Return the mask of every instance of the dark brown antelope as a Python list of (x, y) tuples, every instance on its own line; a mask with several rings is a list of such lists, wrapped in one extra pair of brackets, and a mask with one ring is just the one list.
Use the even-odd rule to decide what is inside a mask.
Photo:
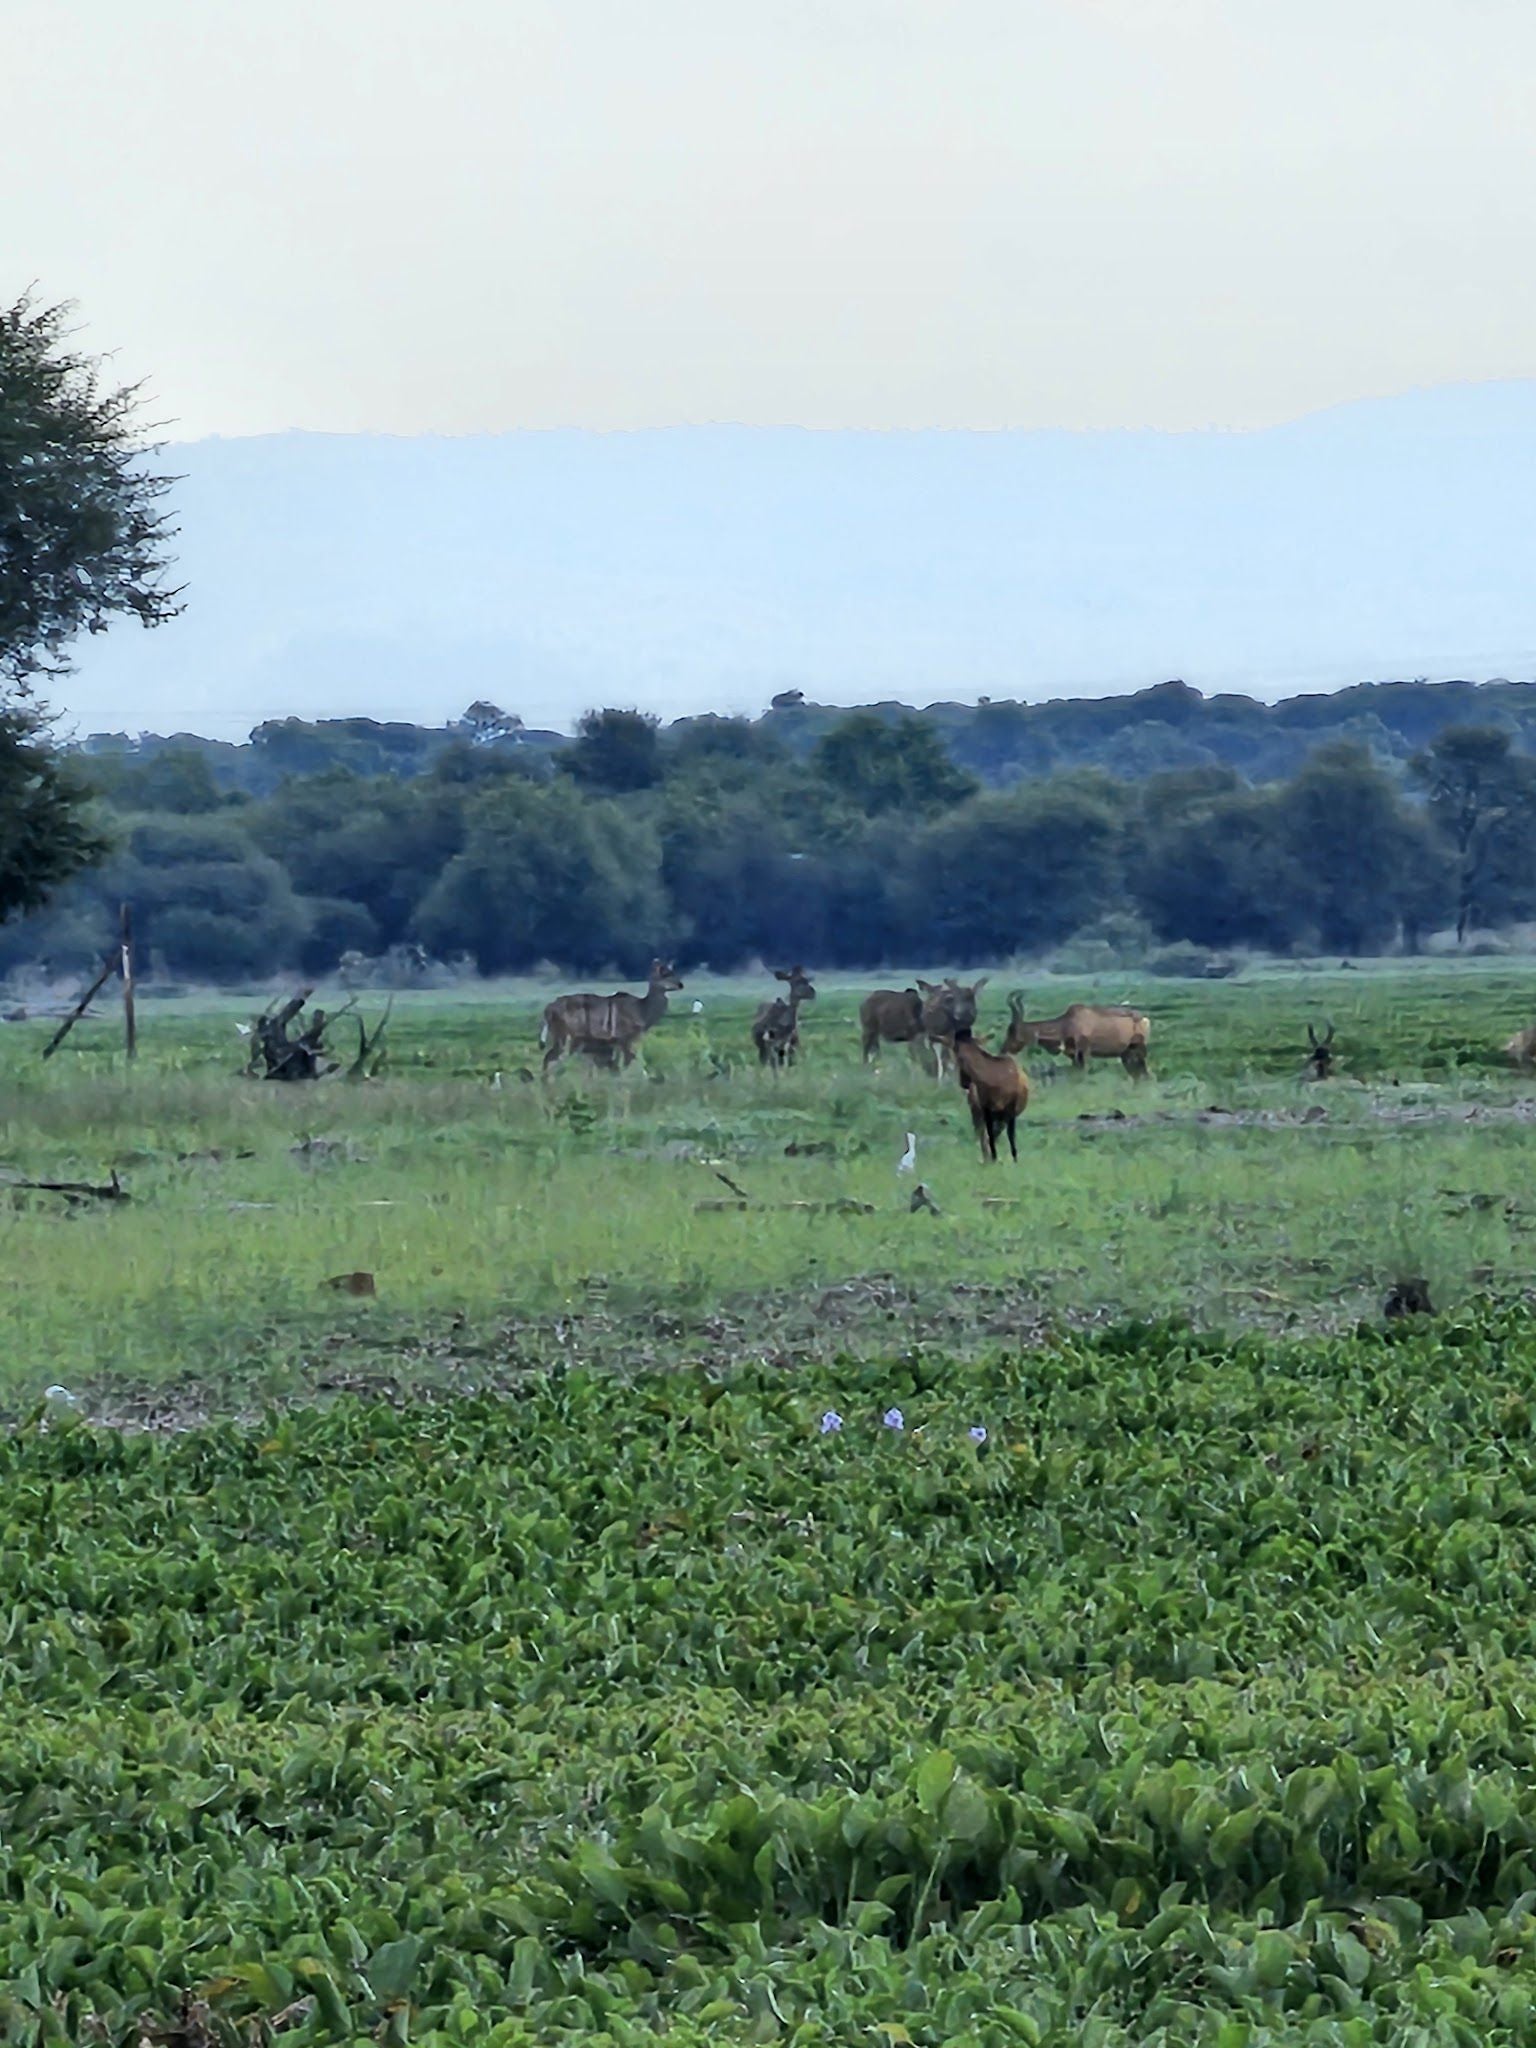
[(668, 994), (685, 986), (670, 963), (653, 960), (644, 997), (624, 991), (605, 996), (585, 992), (560, 997), (545, 1007), (539, 1041), (546, 1048), (543, 1067), (545, 1073), (569, 1051), (579, 1051), (602, 1065), (630, 1064), (640, 1040), (668, 1011)]
[(942, 1079), (948, 1062), (952, 1059), (956, 1034), (961, 1030), (970, 1031), (976, 1021), (979, 993), (990, 976), (983, 975), (967, 986), (950, 976), (939, 986), (919, 981), (918, 986), (923, 995), (922, 1020), (924, 1038), (934, 1057), (936, 1078)]
[(1006, 1054), (992, 1054), (975, 1040), (968, 1025), (956, 1028), (953, 1039), (953, 1053), (958, 1083), (965, 1093), (984, 1161), (995, 1163), (998, 1157), (997, 1135), (1005, 1130), (1013, 1159), (1017, 1161), (1016, 1122), (1027, 1106), (1029, 1086), (1016, 1061)]
[(897, 1043), (911, 1043), (921, 1039), (923, 1000), (917, 988), (872, 991), (860, 1004), (859, 1017), (863, 1058), (867, 1062), (876, 1054), (882, 1041)]
[(1009, 997), (1010, 1020), (1002, 1050), (1012, 1054), (1036, 1045), (1049, 1053), (1065, 1053), (1080, 1070), (1086, 1068), (1089, 1058), (1118, 1058), (1133, 1079), (1146, 1077), (1150, 1021), (1146, 1014), (1130, 1006), (1071, 1005), (1056, 1018), (1027, 1020), (1024, 1016), (1022, 997), (1016, 992)]
[(1312, 1025), (1308, 1023), (1307, 1030), (1309, 1045), (1308, 1064), (1311, 1070), (1310, 1079), (1321, 1082), (1332, 1078), (1334, 1073), (1334, 1054), (1332, 1050), (1335, 1032), (1333, 1022), (1328, 1019), (1325, 1036), (1319, 1039)]
[(775, 979), (788, 984), (788, 996), (771, 999), (761, 1005), (751, 1027), (752, 1037), (762, 1064), (780, 1068), (793, 1061), (799, 1051), (798, 1012), (801, 1005), (816, 1000), (816, 991), (802, 965), (776, 971)]

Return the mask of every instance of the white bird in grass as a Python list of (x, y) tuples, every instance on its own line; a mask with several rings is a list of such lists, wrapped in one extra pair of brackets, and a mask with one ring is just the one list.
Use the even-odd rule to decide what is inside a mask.
[(502, 1088), (502, 1074), (499, 1070), (494, 1073), (490, 1086), (492, 1090), (496, 1092), (500, 1092)]
[(906, 1135), (906, 1149), (898, 1163), (897, 1174), (909, 1174), (915, 1171), (916, 1147), (915, 1134), (909, 1131)]
[(249, 1038), (252, 1034), (252, 1026), (236, 1022), (235, 1027), (238, 1035), (244, 1038)]
[(697, 1015), (702, 1013), (704, 1009), (704, 1005), (702, 1000), (694, 999), (691, 1006), (692, 1014)]

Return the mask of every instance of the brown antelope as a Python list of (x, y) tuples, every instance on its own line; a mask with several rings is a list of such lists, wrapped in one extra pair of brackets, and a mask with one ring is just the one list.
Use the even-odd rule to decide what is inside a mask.
[(940, 1074), (956, 1027), (974, 1025), (978, 993), (988, 978), (984, 975), (967, 987), (951, 976), (939, 985), (918, 979), (916, 986), (902, 991), (878, 990), (866, 997), (859, 1008), (862, 1051), (866, 1063), (876, 1052), (882, 1041), (910, 1044), (915, 1053), (932, 1047)]
[(1318, 1038), (1312, 1025), (1308, 1022), (1307, 1029), (1309, 1044), (1308, 1064), (1311, 1070), (1309, 1079), (1320, 1082), (1333, 1078), (1335, 1056), (1332, 1050), (1335, 1032), (1332, 1020), (1327, 1020), (1326, 1034), (1322, 1039)]
[(877, 1052), (881, 1042), (911, 1043), (921, 1038), (923, 1001), (917, 988), (902, 990), (876, 990), (865, 997), (860, 1006), (859, 1017), (863, 1058), (867, 1062)]
[(990, 976), (982, 975), (973, 984), (965, 985), (950, 977), (937, 986), (919, 980), (918, 986), (923, 995), (922, 1022), (924, 1037), (934, 1057), (936, 1078), (943, 1079), (947, 1062), (952, 1059), (956, 1033), (961, 1030), (971, 1031), (976, 1020), (978, 995)]
[(953, 1036), (953, 1053), (958, 1083), (965, 1092), (984, 1161), (995, 1163), (998, 1157), (997, 1138), (999, 1130), (1006, 1131), (1012, 1157), (1017, 1161), (1016, 1122), (1028, 1104), (1028, 1083), (1013, 1057), (989, 1052), (974, 1039), (969, 1026), (959, 1026)]
[(539, 1042), (546, 1047), (543, 1068), (545, 1074), (567, 1051), (579, 1051), (603, 1065), (630, 1064), (640, 1039), (668, 1012), (668, 993), (684, 988), (672, 965), (657, 959), (652, 962), (644, 997), (623, 991), (606, 996), (589, 993), (572, 994), (555, 999), (544, 1009)]
[(1002, 1050), (1013, 1054), (1035, 1045), (1051, 1053), (1065, 1053), (1080, 1070), (1086, 1068), (1089, 1058), (1119, 1058), (1132, 1078), (1144, 1078), (1147, 1072), (1147, 1047), (1150, 1035), (1150, 1021), (1146, 1014), (1128, 1006), (1070, 1005), (1059, 1017), (1033, 1020), (1024, 1018), (1022, 997), (1017, 992), (1009, 996), (1010, 1020)]
[(801, 1005), (816, 1000), (816, 991), (802, 965), (776, 971), (775, 978), (789, 985), (789, 994), (764, 1002), (760, 1007), (752, 1024), (751, 1033), (761, 1064), (781, 1068), (792, 1061), (799, 1051), (798, 1012)]
[(1518, 1032), (1508, 1040), (1502, 1049), (1506, 1057), (1516, 1066), (1528, 1067), (1536, 1063), (1536, 1023)]

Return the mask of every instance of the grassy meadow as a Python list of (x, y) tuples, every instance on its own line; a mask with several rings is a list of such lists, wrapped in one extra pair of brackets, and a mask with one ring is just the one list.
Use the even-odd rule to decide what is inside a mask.
[[(855, 987), (827, 989), (803, 1018), (804, 1061), (782, 1078), (757, 1071), (746, 1033), (757, 989), (712, 981), (686, 991), (632, 1072), (534, 1079), (539, 989), (401, 999), (378, 1082), (287, 1090), (241, 1080), (243, 1001), (145, 1003), (140, 1061), (125, 1072), (111, 1015), (87, 1022), (45, 1068), (45, 1024), (0, 1030), (0, 1404), (0, 2038), (21, 2048), (263, 2048), (272, 2043), (940, 2048), (1526, 2048), (1536, 2040), (1536, 1327), (1528, 1306), (1533, 1091), (1497, 1050), (1533, 1009), (1521, 971), (1478, 962), (1092, 990), (1151, 1009), (1154, 1080), (1039, 1068), (1017, 1165), (982, 1166), (961, 1097), (895, 1049), (859, 1066)], [(1303, 1083), (1306, 1022), (1335, 1021), (1341, 1077)], [(1382, 1296), (1408, 1274), (1427, 1277), (1439, 1315), (1384, 1321)], [(115, 1170), (130, 1200), (69, 1202), (21, 1180), (102, 1181)], [(909, 1129), (938, 1214), (915, 1212), (895, 1165)], [(1024, 982), (1040, 1014), (1086, 987)], [(363, 1270), (373, 1297), (325, 1285)]]
[[(58, 1381), (100, 1406), (174, 1396), (191, 1412), (225, 1412), (383, 1377), (483, 1388), (554, 1355), (786, 1356), (833, 1341), (868, 1344), (1183, 1312), (1203, 1326), (1340, 1327), (1374, 1311), (1396, 1276), (1422, 1273), (1445, 1305), (1523, 1286), (1536, 1207), (1524, 1169), (1534, 1097), (1496, 1049), (1533, 1008), (1527, 976), (1504, 966), (1268, 975), (1229, 983), (1152, 985), (1154, 1080), (1136, 1087), (1113, 1065), (1081, 1077), (1037, 1054), (1019, 1164), (980, 1165), (961, 1094), (891, 1047), (873, 1070), (858, 1062), (855, 988), (826, 989), (803, 1015), (804, 1060), (783, 1077), (756, 1068), (747, 1034), (757, 989), (711, 982), (683, 993), (631, 1072), (615, 1077), (568, 1060), (550, 1087), (533, 1082), (543, 990), (400, 998), (388, 1031), (389, 1067), (375, 1084), (281, 1089), (240, 1079), (247, 1001), (143, 1003), (141, 1058), (125, 1071), (113, 1015), (85, 1021), (46, 1067), (43, 1023), (0, 1030), (0, 1169), (20, 1179), (122, 1180), (131, 1200), (110, 1206), (13, 1191), (0, 1209), (0, 1305), (10, 1337), (0, 1361), (0, 1402), (13, 1411)], [(1344, 1070), (1325, 1087), (1304, 1082), (1306, 1022), (1334, 1019)], [(918, 1173), (940, 1212), (913, 1214), (895, 1167), (908, 1129), (918, 1133)], [(1046, 1015), (1084, 986), (1038, 979), (1021, 985)], [(323, 1283), (351, 1270), (375, 1275), (376, 1298), (339, 1297)], [(999, 1035), (1006, 981), (995, 976), (982, 1015)]]

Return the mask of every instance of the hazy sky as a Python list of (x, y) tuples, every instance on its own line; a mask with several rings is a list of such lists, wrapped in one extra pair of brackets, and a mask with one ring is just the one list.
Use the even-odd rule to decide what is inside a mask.
[(0, 297), (27, 287), (78, 300), (91, 347), (115, 348), (123, 375), (147, 375), (178, 437), (295, 428), (455, 433), (557, 424), (602, 427), (713, 420), (834, 427), (1258, 425), (1350, 398), (1446, 381), (1536, 376), (1536, 8), (1527, 0), (245, 0), (5, 0), (0, 18)]

